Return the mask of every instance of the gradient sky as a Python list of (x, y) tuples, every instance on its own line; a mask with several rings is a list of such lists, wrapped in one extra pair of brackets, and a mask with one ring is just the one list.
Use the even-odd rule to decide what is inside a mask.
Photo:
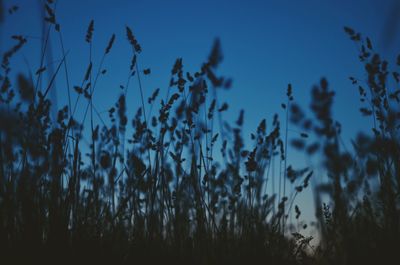
[[(399, 34), (395, 35), (388, 30), (388, 24), (400, 28), (400, 19), (391, 19), (393, 10), (400, 9), (399, 1), (393, 0), (380, 1), (370, 0), (343, 1), (339, 0), (269, 1), (243, 1), (235, 0), (205, 1), (105, 0), (58, 0), (57, 19), (61, 24), (65, 47), (69, 51), (68, 58), (69, 69), (73, 86), (79, 84), (87, 65), (88, 57), (88, 46), (84, 40), (88, 23), (93, 18), (95, 22), (93, 62), (97, 64), (112, 32), (118, 36), (115, 45), (105, 65), (109, 74), (100, 81), (94, 98), (97, 106), (108, 108), (110, 100), (117, 99), (119, 84), (125, 84), (131, 54), (125, 33), (126, 24), (132, 28), (143, 49), (140, 61), (142, 68), (150, 67), (153, 73), (144, 80), (145, 93), (149, 95), (154, 88), (167, 88), (171, 67), (177, 57), (182, 57), (186, 70), (195, 71), (207, 57), (214, 39), (219, 36), (225, 59), (218, 72), (233, 79), (233, 89), (222, 96), (231, 104), (232, 121), (242, 107), (246, 110), (246, 127), (253, 129), (262, 118), (271, 118), (285, 98), (285, 90), (289, 82), (293, 85), (295, 98), (306, 106), (308, 105), (311, 86), (325, 76), (337, 93), (335, 109), (335, 116), (343, 122), (345, 132), (363, 128), (364, 119), (359, 119), (357, 91), (348, 80), (349, 75), (364, 77), (362, 65), (358, 61), (356, 48), (343, 31), (343, 26), (350, 26), (371, 38), (376, 49), (389, 59), (393, 59), (398, 50), (400, 42)], [(20, 7), (16, 13), (6, 16), (2, 31), (0, 48), (4, 50), (9, 42), (9, 36), (17, 33), (31, 36), (30, 43), (23, 51), (28, 60), (38, 53), (41, 33), (41, 5), (39, 0), (4, 0), (6, 8), (15, 4)], [(65, 85), (63, 81), (58, 87), (59, 106), (65, 104)], [(52, 46), (54, 61), (60, 58), (58, 39), (54, 37)], [(138, 104), (137, 94), (133, 92), (136, 88), (132, 87), (130, 105)], [(30, 60), (33, 72), (39, 67), (39, 60)]]
[[(206, 60), (215, 37), (220, 37), (224, 59), (218, 73), (233, 79), (233, 87), (230, 91), (222, 93), (221, 97), (230, 104), (230, 109), (225, 118), (234, 122), (240, 109), (245, 109), (245, 126), (247, 134), (254, 130), (261, 119), (266, 118), (270, 125), (274, 112), (282, 113), (280, 105), (285, 99), (287, 83), (291, 83), (294, 89), (294, 96), (304, 107), (308, 106), (311, 87), (325, 76), (336, 93), (334, 115), (343, 124), (343, 132), (348, 141), (358, 131), (369, 127), (371, 122), (360, 117), (358, 92), (348, 79), (349, 75), (364, 78), (363, 68), (358, 59), (357, 49), (343, 31), (343, 26), (349, 26), (371, 38), (374, 48), (391, 62), (399, 52), (400, 34), (396, 34), (400, 29), (400, 1), (396, 0), (291, 0), (260, 1), (250, 0), (179, 1), (175, 0), (58, 0), (57, 19), (61, 25), (65, 48), (68, 52), (68, 63), (72, 85), (79, 85), (82, 79), (88, 63), (88, 46), (85, 40), (86, 29), (91, 18), (95, 22), (93, 54), (95, 69), (111, 35), (116, 33), (116, 42), (104, 65), (108, 72), (99, 82), (94, 99), (98, 111), (106, 111), (117, 99), (120, 85), (126, 82), (131, 55), (130, 47), (126, 39), (125, 26), (130, 26), (143, 49), (139, 63), (142, 68), (151, 68), (151, 75), (143, 78), (146, 99), (155, 88), (161, 88), (162, 93), (168, 86), (171, 68), (176, 58), (183, 57), (185, 70), (193, 72)], [(10, 46), (10, 36), (14, 34), (29, 35), (29, 45), (22, 50), (34, 73), (39, 67), (38, 51), (40, 47), (42, 3), (35, 0), (4, 0), (4, 6), (9, 7), (16, 4), (20, 9), (12, 15), (7, 14), (0, 30), (0, 51)], [(136, 83), (130, 87), (127, 102), (131, 112), (140, 104)], [(57, 94), (59, 107), (67, 104), (64, 80), (57, 80)], [(54, 38), (52, 42), (53, 58), (58, 61), (61, 57), (58, 39)], [(21, 56), (14, 60), (21, 65), (18, 69), (27, 71), (28, 67)], [(302, 160), (297, 157), (293, 160)]]

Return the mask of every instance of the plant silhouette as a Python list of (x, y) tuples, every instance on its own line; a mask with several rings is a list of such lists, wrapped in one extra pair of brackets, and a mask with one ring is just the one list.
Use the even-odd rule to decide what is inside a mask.
[[(151, 69), (139, 66), (142, 48), (132, 29), (127, 25), (125, 37), (132, 50), (129, 75), (117, 101), (108, 111), (109, 121), (104, 121), (99, 114), (92, 99), (98, 85), (99, 76), (107, 74), (103, 67), (104, 59), (112, 54), (113, 45), (118, 36), (113, 34), (106, 45), (97, 70), (90, 58), (81, 84), (68, 87), (68, 105), (58, 110), (55, 118), (51, 116), (52, 103), (49, 97), (55, 79), (64, 71), (68, 77), (67, 55), (62, 42), (62, 29), (58, 22), (53, 1), (48, 0), (45, 5), (45, 26), (59, 36), (63, 58), (58, 62), (47, 85), (41, 78), (48, 70), (43, 60), (33, 76), (28, 76), (12, 66), (12, 60), (28, 42), (24, 36), (14, 35), (15, 45), (3, 53), (0, 76), (0, 248), (4, 264), (49, 263), (98, 263), (133, 264), (137, 263), (216, 264), (372, 264), (399, 260), (400, 234), (400, 203), (399, 88), (400, 74), (378, 55), (369, 39), (347, 27), (343, 29), (360, 49), (359, 58), (366, 70), (367, 78), (365, 82), (353, 77), (349, 79), (357, 88), (364, 106), (359, 111), (372, 121), (371, 133), (361, 133), (354, 138), (352, 152), (342, 147), (341, 124), (333, 118), (331, 110), (335, 94), (324, 77), (311, 91), (310, 117), (296, 101), (290, 83), (286, 89), (287, 101), (281, 104), (286, 117), (283, 122), (274, 114), (271, 125), (263, 119), (248, 140), (243, 135), (245, 112), (241, 110), (235, 123), (230, 124), (222, 118), (229, 105), (218, 98), (220, 90), (230, 90), (232, 80), (217, 74), (218, 66), (223, 59), (220, 41), (216, 40), (206, 61), (196, 73), (184, 71), (184, 61), (179, 57), (172, 67), (170, 84), (165, 94), (157, 88), (147, 100), (144, 96), (141, 80), (145, 74), (151, 76)], [(304, 232), (306, 225), (291, 230), (289, 216), (294, 214), (297, 221), (301, 218), (301, 209), (296, 203), (297, 195), (310, 187), (312, 179), (317, 179), (313, 188), (320, 241), (316, 247)], [(289, 146), (321, 160), (326, 181), (311, 167), (295, 169), (287, 157)], [(132, 118), (127, 115), (126, 96), (129, 86), (136, 81), (141, 105)], [(91, 20), (85, 38), (91, 52), (96, 23)], [(288, 142), (288, 124), (300, 129), (299, 137)], [(276, 180), (280, 189), (273, 194), (266, 193), (267, 189)], [(270, 169), (276, 165), (284, 169), (277, 178)], [(85, 149), (82, 144), (88, 136), (91, 147)], [(76, 113), (83, 101), (83, 116)], [(4, 11), (0, 2), (0, 23)], [(329, 203), (323, 204), (323, 196), (329, 197)], [(97, 115), (102, 124), (93, 123)], [(90, 126), (83, 128), (87, 118)], [(70, 94), (76, 93), (75, 103)]]

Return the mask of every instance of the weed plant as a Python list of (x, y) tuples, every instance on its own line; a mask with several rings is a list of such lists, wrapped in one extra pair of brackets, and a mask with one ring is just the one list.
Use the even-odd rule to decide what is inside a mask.
[[(58, 39), (62, 56), (46, 85), (43, 75), (49, 71), (44, 61), (46, 49), (42, 49), (40, 67), (29, 77), (12, 68), (12, 60), (25, 45), (29, 45), (25, 36), (14, 35), (15, 45), (3, 53), (0, 74), (0, 252), (5, 264), (51, 263), (172, 264), (375, 264), (382, 260), (399, 259), (400, 240), (399, 209), (400, 179), (399, 112), (399, 73), (389, 70), (388, 64), (373, 50), (371, 41), (349, 28), (344, 28), (360, 50), (360, 59), (367, 71), (367, 79), (362, 81), (352, 77), (351, 81), (360, 91), (360, 100), (366, 105), (359, 110), (373, 121), (372, 133), (359, 134), (353, 141), (353, 151), (343, 150), (339, 124), (331, 115), (334, 94), (325, 79), (312, 89), (310, 108), (315, 116), (307, 117), (294, 99), (291, 85), (286, 89), (287, 101), (282, 104), (286, 117), (283, 124), (275, 113), (270, 128), (263, 119), (248, 139), (243, 136), (244, 110), (233, 125), (222, 118), (229, 105), (218, 98), (219, 91), (230, 89), (231, 79), (218, 75), (217, 69), (222, 59), (220, 43), (216, 40), (206, 61), (196, 73), (185, 72), (183, 59), (178, 58), (172, 67), (170, 84), (167, 91), (156, 90), (146, 99), (141, 78), (151, 74), (150, 69), (142, 69), (139, 64), (142, 48), (130, 27), (126, 27), (126, 39), (132, 50), (129, 75), (117, 101), (108, 111), (109, 121), (104, 121), (99, 114), (92, 99), (102, 75), (107, 74), (104, 68), (105, 58), (111, 55), (116, 35), (111, 35), (97, 69), (91, 54), (95, 22), (90, 21), (85, 39), (89, 47), (89, 58), (83, 80), (77, 85), (69, 78), (68, 55), (64, 48), (61, 26), (57, 22), (53, 0), (45, 4), (47, 30), (44, 39), (45, 48), (51, 32)], [(302, 228), (295, 231), (288, 230), (288, 216), (293, 213), (296, 219), (301, 218), (301, 210), (295, 202), (296, 196), (308, 187), (314, 171), (310, 168), (294, 169), (287, 161), (288, 146), (319, 158), (330, 181), (315, 186), (313, 191), (321, 240), (318, 246), (311, 247), (312, 237), (304, 235)], [(64, 73), (69, 104), (59, 110), (55, 118), (51, 116), (52, 103), (49, 96), (54, 81)], [(127, 89), (135, 89), (140, 99), (140, 107), (132, 119), (127, 116)], [(288, 140), (288, 124), (300, 127), (299, 139)], [(279, 189), (274, 195), (267, 192), (276, 179)], [(277, 177), (270, 172), (275, 165), (281, 169)], [(76, 115), (78, 108), (83, 108), (84, 116)], [(330, 201), (323, 204), (323, 195), (328, 195)], [(86, 140), (90, 142), (90, 149), (82, 147)], [(102, 123), (95, 124), (96, 116)]]

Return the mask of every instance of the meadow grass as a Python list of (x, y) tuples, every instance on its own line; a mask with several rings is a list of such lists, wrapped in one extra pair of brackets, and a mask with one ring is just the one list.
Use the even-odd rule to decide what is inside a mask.
[[(93, 20), (89, 23), (85, 40), (89, 46), (89, 59), (84, 77), (79, 85), (71, 86), (66, 52), (53, 1), (47, 1), (45, 22), (47, 29), (44, 41), (46, 47), (51, 31), (58, 39), (62, 56), (46, 85), (42, 77), (48, 70), (45, 63), (45, 48), (40, 53), (40, 66), (30, 78), (18, 73), (15, 84), (12, 80), (18, 67), (11, 69), (12, 61), (22, 47), (29, 44), (24, 36), (14, 35), (15, 45), (3, 53), (0, 76), (1, 87), (0, 100), (0, 248), (5, 264), (41, 262), (62, 263), (104, 263), (127, 264), (140, 263), (213, 264), (370, 264), (399, 259), (400, 240), (399, 201), (400, 188), (399, 103), (399, 73), (389, 69), (388, 63), (375, 52), (369, 39), (345, 26), (345, 31), (360, 49), (359, 57), (366, 70), (368, 79), (362, 81), (354, 77), (349, 78), (360, 92), (360, 100), (366, 106), (359, 110), (372, 121), (371, 133), (358, 134), (353, 141), (353, 151), (343, 149), (340, 123), (330, 115), (335, 93), (324, 78), (312, 89), (310, 106), (313, 116), (308, 117), (294, 98), (291, 84), (286, 89), (287, 101), (281, 105), (285, 113), (283, 124), (275, 114), (267, 131), (267, 120), (262, 120), (249, 139), (243, 137), (244, 110), (234, 124), (229, 124), (222, 118), (229, 105), (218, 98), (219, 90), (230, 89), (231, 80), (216, 74), (222, 58), (220, 43), (216, 41), (206, 61), (196, 73), (185, 72), (182, 59), (178, 58), (172, 68), (170, 85), (164, 98), (156, 89), (149, 98), (145, 98), (141, 78), (152, 73), (149, 69), (142, 69), (139, 64), (142, 49), (131, 27), (126, 26), (126, 39), (132, 50), (129, 75), (117, 101), (108, 111), (109, 121), (103, 121), (92, 100), (100, 76), (107, 73), (102, 69), (106, 57), (111, 55), (116, 36), (112, 35), (104, 50), (98, 69), (93, 68), (92, 43), (95, 25)], [(305, 227), (289, 230), (288, 217), (294, 213), (296, 221), (301, 218), (301, 208), (295, 203), (296, 196), (310, 186), (310, 179), (317, 177), (311, 167), (295, 169), (288, 162), (287, 155), (289, 146), (316, 158), (322, 162), (328, 181), (316, 185), (313, 190), (315, 200), (317, 221), (321, 239), (319, 245), (311, 246), (312, 237), (303, 234)], [(50, 94), (54, 80), (64, 72), (69, 103), (52, 118)], [(141, 106), (132, 118), (128, 118), (126, 96), (129, 85), (136, 82)], [(270, 169), (276, 165), (282, 169), (278, 177), (278, 192), (270, 194), (265, 191), (274, 179)], [(288, 125), (297, 127), (300, 131), (298, 139), (288, 140)], [(87, 136), (90, 140), (89, 155), (85, 157), (82, 143)], [(327, 195), (330, 203), (324, 204), (321, 196)], [(83, 103), (83, 117), (76, 114)], [(83, 130), (87, 118), (91, 126)], [(96, 115), (102, 121), (95, 125)], [(152, 110), (158, 107), (156, 115)]]

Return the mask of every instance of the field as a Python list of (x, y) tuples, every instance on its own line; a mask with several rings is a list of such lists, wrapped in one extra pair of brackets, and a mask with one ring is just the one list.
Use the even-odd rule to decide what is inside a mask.
[[(42, 59), (39, 67), (29, 74), (21, 73), (23, 66), (12, 63), (29, 42), (24, 35), (13, 35), (14, 46), (3, 48), (0, 76), (0, 256), (1, 264), (33, 264), (37, 262), (57, 264), (95, 263), (114, 264), (376, 264), (397, 264), (400, 259), (400, 88), (400, 55), (396, 65), (391, 65), (378, 54), (369, 38), (348, 27), (344, 27), (343, 38), (347, 37), (358, 47), (360, 64), (365, 70), (366, 81), (350, 77), (364, 107), (360, 108), (360, 119), (367, 118), (371, 121), (370, 130), (353, 136), (351, 151), (343, 147), (340, 122), (332, 115), (335, 94), (324, 77), (311, 89), (309, 109), (305, 110), (302, 102), (296, 102), (291, 83), (281, 93), (287, 97), (277, 112), (284, 112), (283, 121), (275, 114), (269, 123), (263, 119), (249, 137), (243, 134), (244, 111), (240, 112), (235, 123), (228, 123), (223, 116), (230, 106), (218, 97), (221, 90), (230, 90), (231, 80), (218, 74), (217, 70), (222, 58), (221, 44), (217, 39), (202, 67), (195, 72), (185, 72), (183, 59), (177, 58), (172, 67), (168, 91), (154, 90), (148, 99), (143, 94), (142, 77), (151, 78), (151, 70), (140, 65), (142, 48), (132, 27), (126, 26), (124, 36), (111, 35), (98, 65), (83, 59), (86, 68), (79, 86), (67, 78), (72, 65), (67, 64), (68, 52), (63, 48), (62, 25), (58, 24), (53, 1), (48, 0), (45, 5), (45, 28), (60, 40), (58, 49), (64, 55), (55, 65), (47, 83), (45, 77), (50, 73), (45, 61), (46, 45), (39, 55)], [(124, 39), (131, 47), (129, 75), (117, 101), (108, 108), (108, 119), (102, 119), (92, 98), (103, 75), (107, 75), (103, 61), (112, 55), (115, 38)], [(308, 225), (302, 221), (302, 210), (295, 198), (304, 191), (313, 192), (319, 241), (312, 244), (313, 237), (304, 232)], [(68, 104), (52, 114), (51, 90), (54, 82), (61, 74), (66, 82), (62, 86), (68, 90)], [(318, 159), (324, 167), (317, 171), (310, 167), (294, 168), (287, 157), (289, 148)], [(141, 103), (133, 117), (128, 117), (127, 91), (131, 87)], [(86, 38), (79, 40), (87, 43), (90, 54), (96, 27), (93, 19), (87, 26)], [(288, 139), (289, 125), (299, 131), (297, 139)], [(321, 178), (321, 173), (329, 180), (311, 186), (312, 178)], [(279, 188), (273, 193), (269, 193), (271, 182)], [(278, 176), (271, 173), (273, 166), (280, 169)]]

